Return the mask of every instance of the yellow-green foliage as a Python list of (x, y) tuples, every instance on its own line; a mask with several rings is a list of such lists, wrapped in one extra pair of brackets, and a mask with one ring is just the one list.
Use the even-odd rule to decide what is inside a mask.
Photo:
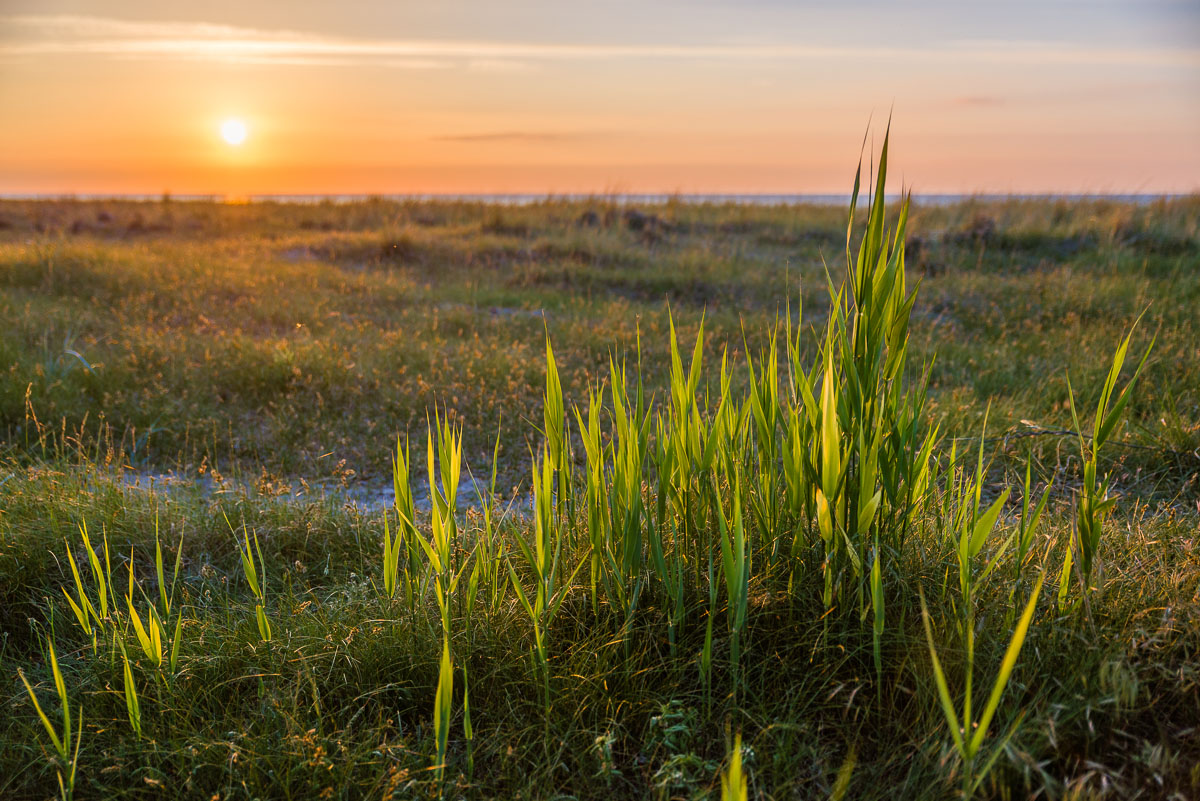
[[(198, 797), (748, 797), (919, 798), (1195, 794), (1196, 518), (1199, 360), (1194, 341), (1196, 200), (1142, 207), (1104, 202), (969, 202), (948, 208), (886, 203), (884, 158), (870, 202), (848, 225), (842, 209), (663, 204), (650, 230), (631, 231), (611, 200), (554, 201), (504, 209), (471, 204), (375, 201), (314, 205), (0, 203), (0, 353), (10, 375), (0, 390), (0, 623), (0, 664), (18, 667), (27, 692), (0, 723), (0, 795), (44, 797), (55, 773), (68, 796), (78, 767), (95, 795), (173, 790)], [(387, 514), (320, 491), (394, 490)], [(1154, 359), (1123, 371), (1124, 352), (1146, 348), (1156, 329)], [(1080, 585), (1071, 559), (1106, 565)], [(159, 520), (178, 550), (168, 577)], [(129, 576), (124, 601), (114, 594), (113, 562)], [(164, 490), (130, 486), (132, 475), (164, 481)], [(1082, 432), (1081, 458), (1058, 444)], [(1069, 604), (1048, 602), (1056, 576)], [(68, 704), (86, 698), (89, 726)], [(993, 676), (981, 705), (977, 677)], [(45, 705), (53, 683), (61, 711)]]

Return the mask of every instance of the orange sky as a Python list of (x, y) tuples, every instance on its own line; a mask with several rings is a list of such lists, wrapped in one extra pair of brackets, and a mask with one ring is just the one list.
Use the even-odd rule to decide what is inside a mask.
[[(919, 192), (1186, 192), (1200, 189), (1200, 18), (1196, 3), (1151, 0), (1146, 2), (963, 4), (917, 2), (899, 16), (889, 4), (862, 2), (831, 12), (819, 4), (767, 2), (613, 3), (578, 11), (563, 3), (351, 3), (234, 4), (7, 2), (0, 9), (0, 193), (172, 193), (183, 194), (522, 192), (846, 192), (869, 117), (880, 123), (894, 105), (894, 169)], [(250, 136), (239, 148), (224, 143), (218, 129), (228, 117), (245, 120)]]

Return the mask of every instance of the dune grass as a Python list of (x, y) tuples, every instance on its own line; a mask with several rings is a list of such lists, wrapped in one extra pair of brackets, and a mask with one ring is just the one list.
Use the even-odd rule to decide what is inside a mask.
[[(6, 797), (385, 798), (720, 798), (1189, 797), (1200, 791), (1199, 703), (1200, 356), (1193, 336), (1200, 258), (1194, 198), (1147, 206), (1019, 201), (927, 208), (884, 205), (886, 144), (869, 204), (847, 225), (844, 209), (665, 205), (636, 220), (605, 199), (503, 208), (451, 203), (283, 205), (0, 203), (0, 351), (10, 365), (0, 409), (5, 434), (0, 489), (0, 668), (12, 678), (0, 735), (0, 794)], [(383, 510), (346, 503), (344, 492), (377, 485), (395, 493)], [(155, 491), (131, 484), (131, 475), (166, 484)]]

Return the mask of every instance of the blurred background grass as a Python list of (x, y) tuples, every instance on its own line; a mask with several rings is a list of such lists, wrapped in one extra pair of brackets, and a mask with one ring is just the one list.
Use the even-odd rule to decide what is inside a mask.
[[(0, 203), (0, 363), (9, 373), (0, 388), (0, 438), (11, 457), (73, 448), (110, 463), (151, 471), (249, 473), (285, 480), (387, 481), (389, 443), (399, 432), (423, 437), (426, 415), (437, 405), (465, 423), (468, 464), (483, 465), (502, 420), (540, 420), (542, 340), (548, 331), (558, 352), (568, 404), (583, 399), (587, 382), (606, 372), (608, 355), (636, 359), (638, 331), (647, 344), (640, 353), (650, 390), (664, 386), (668, 308), (686, 342), (705, 317), (707, 357), (758, 347), (788, 304), (819, 328), (827, 312), (826, 269), (839, 276), (844, 258), (844, 210), (836, 207), (665, 204), (635, 208), (600, 199), (505, 206), (460, 202), (265, 203), (54, 201)], [(1068, 428), (1066, 369), (1086, 408), (1093, 407), (1113, 346), (1144, 311), (1132, 350), (1159, 339), (1134, 404), (1117, 454), (1149, 492), (1196, 498), (1200, 409), (1200, 197), (1138, 205), (1114, 201), (1014, 200), (914, 207), (907, 246), (909, 282), (922, 281), (913, 315), (910, 370), (930, 365), (931, 411), (950, 436), (974, 434), (989, 402), (992, 433), (1033, 431), (1022, 420), (1050, 429)], [(529, 449), (518, 426), (503, 426), (504, 487), (525, 475)], [(1059, 444), (1050, 435), (1019, 441), (1053, 462)]]

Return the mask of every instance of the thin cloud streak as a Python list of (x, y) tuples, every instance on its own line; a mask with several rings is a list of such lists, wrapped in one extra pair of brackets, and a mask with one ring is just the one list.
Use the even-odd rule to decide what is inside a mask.
[(469, 143), (500, 142), (544, 142), (577, 140), (585, 137), (585, 134), (578, 134), (551, 132), (502, 131), (471, 134), (449, 134), (432, 137), (433, 141)]
[(1004, 101), (1002, 97), (991, 95), (967, 95), (953, 98), (952, 104), (958, 106), (972, 106), (981, 107), (1002, 105)]
[(964, 63), (1123, 65), (1200, 67), (1200, 49), (1155, 49), (1082, 47), (1056, 42), (961, 41), (948, 43), (939, 49), (851, 46), (676, 44), (633, 45), (520, 43), (488, 41), (362, 39), (324, 36), (285, 30), (270, 30), (197, 22), (139, 22), (96, 17), (65, 15), (43, 16), (29, 15), (0, 17), (6, 28), (23, 33), (0, 44), (0, 56), (84, 55), (119, 58), (166, 58), (262, 64), (320, 64), (372, 63), (384, 66), (406, 66), (406, 62), (430, 65), (448, 60), (466, 60), (467, 65), (522, 65), (534, 61), (637, 59), (678, 60), (731, 60), (759, 62), (838, 59)]

